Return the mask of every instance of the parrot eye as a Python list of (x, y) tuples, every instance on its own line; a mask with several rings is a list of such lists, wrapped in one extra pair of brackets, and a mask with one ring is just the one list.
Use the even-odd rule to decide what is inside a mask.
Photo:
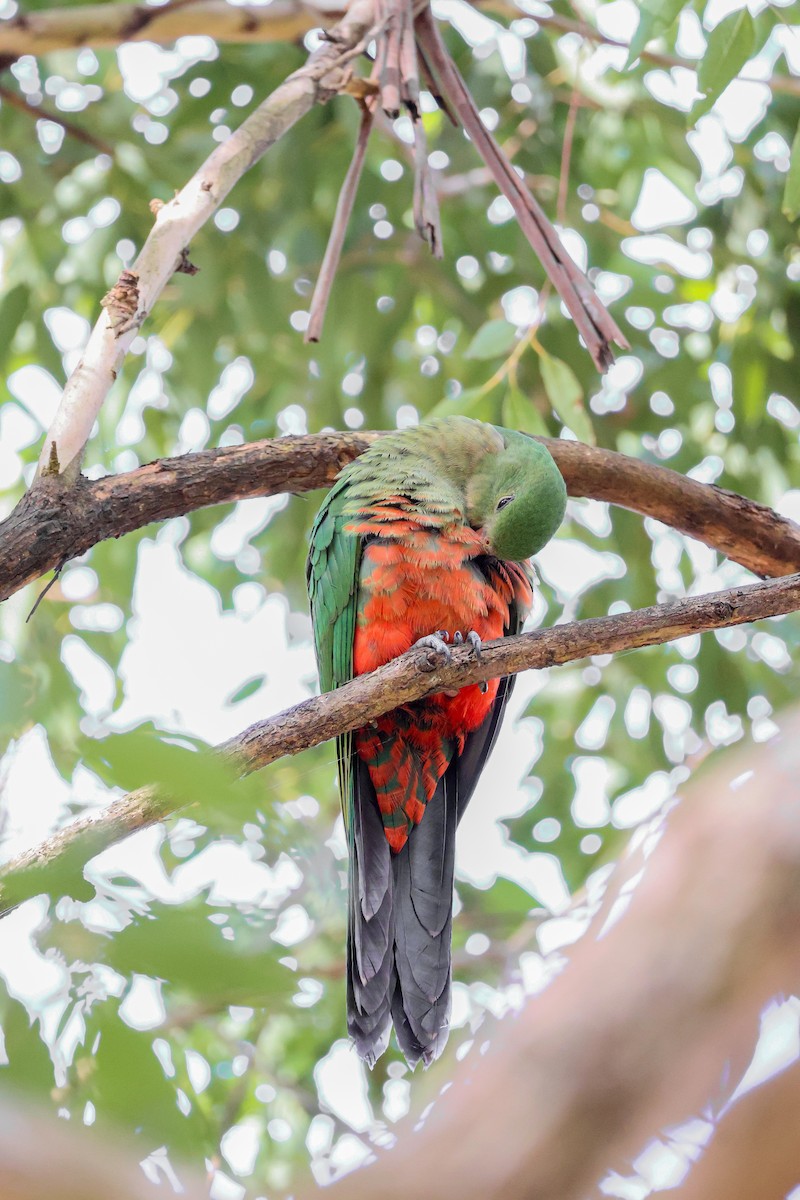
[(512, 494), (503, 497), (497, 502), (496, 509), (498, 512), (501, 510), (514, 500), (514, 495)]

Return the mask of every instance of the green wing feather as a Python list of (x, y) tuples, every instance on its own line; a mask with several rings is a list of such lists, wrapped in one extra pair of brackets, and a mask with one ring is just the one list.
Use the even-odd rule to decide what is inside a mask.
[[(360, 537), (345, 531), (345, 526), (351, 518), (344, 513), (347, 484), (343, 479), (334, 486), (322, 506), (312, 527), (307, 565), (307, 581), (321, 691), (332, 691), (353, 677), (353, 649), (357, 612), (357, 598), (362, 541)], [(346, 830), (350, 830), (351, 766), (353, 734), (349, 733), (337, 738), (337, 755), (341, 797)]]

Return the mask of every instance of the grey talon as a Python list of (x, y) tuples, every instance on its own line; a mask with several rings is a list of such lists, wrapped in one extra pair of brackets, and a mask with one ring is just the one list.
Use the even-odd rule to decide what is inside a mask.
[(464, 641), (463, 634), (459, 631), (455, 631), (453, 638), (453, 643), (456, 645), (462, 645)]
[(466, 641), (472, 648), (477, 661), (481, 661), (482, 647), (482, 641), (479, 635), (473, 630), (467, 634)]
[(443, 638), (438, 633), (425, 636), (421, 638), (414, 644), (414, 648), (427, 649), (432, 649), (439, 655), (443, 656), (446, 663), (450, 663), (452, 657), (450, 649)]

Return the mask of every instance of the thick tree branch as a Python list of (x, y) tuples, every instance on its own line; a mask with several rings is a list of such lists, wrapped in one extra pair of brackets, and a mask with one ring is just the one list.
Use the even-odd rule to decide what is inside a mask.
[[(378, 434), (361, 432), (288, 437), (163, 459), (130, 472), (93, 481), (80, 477), (72, 487), (57, 477), (40, 478), (0, 527), (0, 600), (101, 541), (204, 507), (244, 498), (287, 492), (298, 493), (329, 486), (342, 466), (362, 452)], [(540, 439), (548, 446), (564, 476), (571, 496), (600, 499), (654, 518), (709, 545), (759, 575), (780, 575), (800, 570), (800, 527), (772, 510), (729, 491), (697, 482), (668, 469), (614, 452), (559, 439)]]
[(114, 47), (123, 42), (147, 41), (168, 45), (184, 35), (206, 35), (220, 42), (246, 43), (297, 40), (311, 29), (341, 19), (344, 4), (323, 7), (294, 0), (273, 0), (268, 6), (256, 5), (233, 6), (225, 0), (174, 0), (159, 7), (129, 3), (92, 4), (33, 12), (21, 12), (0, 24), (0, 55), (16, 58), (23, 54), (39, 55), (57, 50), (89, 46), (97, 48)]
[[(176, 1195), (171, 1189), (154, 1187), (140, 1167), (141, 1147), (111, 1138), (106, 1130), (102, 1134), (56, 1117), (55, 1112), (35, 1108), (10, 1091), (6, 1091), (0, 1099), (0, 1192), (4, 1200), (116, 1200), (160, 1200), (163, 1195)], [(181, 1169), (181, 1197), (185, 1200), (208, 1200), (208, 1182), (187, 1169)]]
[[(288, 754), (295, 754), (362, 725), (395, 707), (437, 692), (525, 670), (543, 668), (628, 649), (661, 644), (692, 633), (724, 628), (800, 609), (800, 574), (790, 576), (613, 616), (585, 620), (484, 644), (480, 661), (476, 661), (469, 647), (453, 648), (448, 664), (433, 650), (413, 650), (371, 674), (357, 678), (336, 691), (318, 696), (254, 725), (219, 748), (246, 775)], [(93, 820), (89, 817), (64, 828), (50, 839), (6, 864), (0, 872), (0, 880), (9, 879), (5, 889), (0, 885), (0, 911), (5, 911), (25, 896), (46, 889), (45, 871), (49, 863), (66, 858), (70, 872), (74, 872), (93, 856), (135, 830), (162, 821), (176, 806), (155, 792), (140, 790), (116, 801)]]
[(227, 140), (219, 145), (177, 195), (158, 209), (155, 224), (131, 270), (125, 271), (104, 300), (104, 310), (96, 324), (79, 363), (68, 380), (54, 422), (47, 433), (39, 464), (40, 474), (60, 474), (69, 468), (69, 479), (74, 482), (81, 454), (95, 419), (115, 379), (131, 342), (188, 248), (191, 239), (215, 211), (242, 175), (316, 103), (326, 101), (347, 82), (346, 63), (373, 27), (376, 0), (353, 0), (344, 19), (331, 31), (331, 39), (311, 55), (306, 64), (287, 78), (242, 124)]
[(797, 1134), (797, 1115), (800, 1110), (800, 1059), (793, 1064), (736, 1100), (715, 1122), (715, 1128), (710, 1141), (683, 1184), (668, 1193), (666, 1200), (708, 1200), (713, 1197), (728, 1200), (784, 1200), (800, 1180), (800, 1151)]
[[(474, 1051), (456, 1068), (448, 1092), (438, 1097), (421, 1130), (406, 1122), (394, 1148), (327, 1190), (333, 1200), (408, 1200), (435, 1178), (437, 1196), (457, 1200), (585, 1200), (611, 1167), (629, 1173), (629, 1161), (663, 1126), (690, 1118), (724, 1087), (731, 1054), (751, 1054), (763, 1006), (777, 993), (796, 991), (800, 983), (800, 713), (785, 717), (779, 739), (725, 754), (713, 771), (687, 787), (683, 803), (668, 816), (661, 840), (648, 856), (638, 850), (638, 881), (631, 892), (629, 864), (623, 861), (612, 875), (608, 893), (616, 899), (613, 922), (600, 913), (571, 952), (565, 969), (517, 1015), (480, 1034), (492, 1040), (486, 1055)], [(749, 1143), (752, 1188), (736, 1191), (699, 1189), (694, 1195), (760, 1200), (779, 1194), (758, 1190), (760, 1144)], [(797, 1150), (796, 1134), (788, 1122), (785, 1153)]]

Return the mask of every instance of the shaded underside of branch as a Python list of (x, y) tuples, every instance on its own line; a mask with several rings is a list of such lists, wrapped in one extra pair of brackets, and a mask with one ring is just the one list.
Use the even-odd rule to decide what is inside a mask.
[[(576, 622), (484, 644), (479, 662), (467, 646), (448, 651), (449, 662), (435, 651), (414, 649), (375, 672), (353, 680), (336, 691), (315, 697), (253, 726), (219, 748), (244, 775), (360, 726), (394, 708), (434, 693), (529, 669), (539, 669), (627, 649), (661, 644), (690, 634), (736, 625), (797, 610), (800, 606), (800, 574), (631, 612)], [(5, 911), (23, 896), (45, 889), (44, 872), (50, 862), (67, 856), (73, 874), (92, 857), (130, 833), (161, 821), (178, 807), (154, 791), (142, 790), (116, 800), (94, 820), (86, 818), (63, 829), (54, 837), (4, 865), (0, 879), (15, 877), (5, 895), (0, 887), (0, 912)]]
[[(82, 478), (69, 487), (58, 477), (41, 478), (0, 526), (0, 601), (101, 541), (210, 505), (285, 492), (299, 493), (330, 486), (339, 470), (367, 447), (378, 433), (335, 433), (282, 438), (163, 459), (130, 472), (93, 481)], [(658, 520), (701, 541), (761, 576), (788, 574), (800, 569), (800, 527), (772, 510), (729, 491), (696, 482), (668, 469), (614, 452), (559, 439), (541, 439), (554, 456), (572, 496), (604, 500)]]

